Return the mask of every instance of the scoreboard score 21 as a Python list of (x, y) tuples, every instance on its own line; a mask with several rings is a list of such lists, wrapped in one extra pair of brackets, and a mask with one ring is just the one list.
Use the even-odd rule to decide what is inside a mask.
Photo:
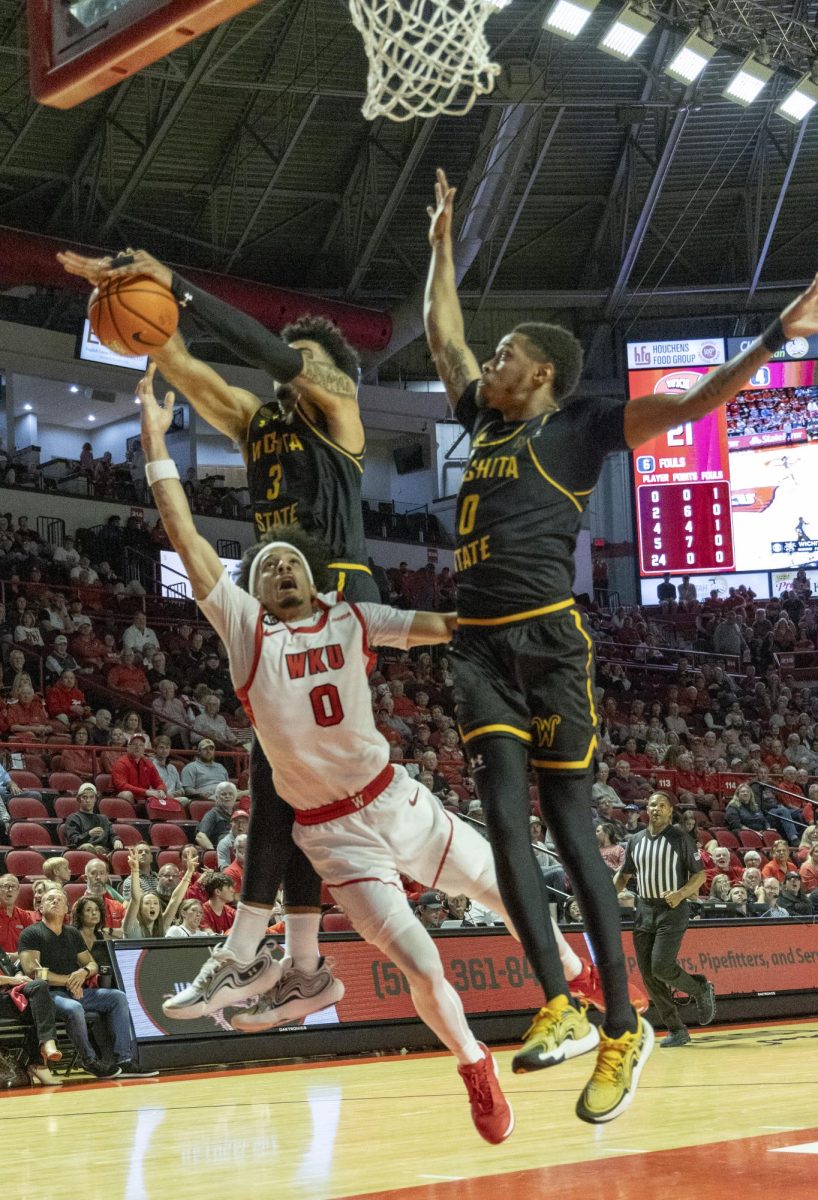
[[(734, 556), (726, 413), (723, 407), (694, 423), (688, 422), (671, 429), (642, 445), (633, 455), (640, 570), (642, 576), (669, 574), (721, 573), (735, 569)], [(630, 373), (630, 395), (685, 393), (713, 368), (705, 366), (671, 370), (646, 370)]]

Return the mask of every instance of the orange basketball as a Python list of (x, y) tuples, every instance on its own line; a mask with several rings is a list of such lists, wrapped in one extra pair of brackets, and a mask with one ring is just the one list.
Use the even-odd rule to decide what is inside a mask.
[(101, 342), (117, 353), (128, 356), (140, 356), (164, 345), (176, 330), (178, 323), (178, 305), (170, 290), (147, 275), (111, 279), (93, 291), (88, 304), (88, 315), (92, 329)]

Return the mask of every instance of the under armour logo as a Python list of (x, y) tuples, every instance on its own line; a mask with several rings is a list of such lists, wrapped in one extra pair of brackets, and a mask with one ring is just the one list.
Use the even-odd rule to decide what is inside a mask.
[(468, 761), (469, 770), (474, 772), (485, 767), (484, 760), (482, 753), (477, 755), (470, 757)]
[(537, 716), (532, 719), (532, 723), (536, 731), (538, 743), (540, 747), (552, 748), (558, 727), (561, 723), (561, 716), (556, 713), (548, 717), (541, 717)]

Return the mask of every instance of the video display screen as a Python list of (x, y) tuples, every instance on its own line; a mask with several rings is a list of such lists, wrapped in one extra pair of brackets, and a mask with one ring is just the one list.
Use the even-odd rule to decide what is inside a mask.
[[(818, 566), (818, 364), (813, 360), (772, 361), (761, 367), (730, 403), (696, 422), (679, 424), (635, 450), (632, 459), (639, 552), (639, 575), (646, 580), (664, 575), (728, 576), (734, 573), (771, 572), (784, 573)], [(647, 365), (652, 356), (629, 355), (629, 365), (646, 363), (629, 371), (629, 398), (652, 394), (681, 395), (718, 367), (708, 362), (685, 361), (680, 367)], [(805, 353), (814, 349), (804, 342)]]

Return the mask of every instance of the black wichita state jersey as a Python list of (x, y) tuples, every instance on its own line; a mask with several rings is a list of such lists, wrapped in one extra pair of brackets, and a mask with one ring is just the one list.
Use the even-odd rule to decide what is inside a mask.
[(576, 540), (584, 511), (607, 454), (627, 449), (623, 429), (624, 401), (605, 398), (576, 399), (559, 411), (520, 422), (506, 423), (497, 411), (476, 405), (477, 381), (469, 385), (457, 405), (456, 417), (472, 436), (470, 455), (458, 495), (455, 564), (457, 575), (457, 606), (460, 625), (495, 625), (542, 615), (552, 606), (571, 601)]
[(254, 414), (249, 427), (246, 447), (248, 484), (257, 538), (271, 530), (285, 537), (288, 526), (299, 525), (327, 542), (337, 560), (365, 565), (367, 560), (364, 535), (361, 494), (364, 453), (354, 455), (342, 449), (328, 435), (309, 420), (297, 404), (289, 419), (274, 405), (263, 405)]

